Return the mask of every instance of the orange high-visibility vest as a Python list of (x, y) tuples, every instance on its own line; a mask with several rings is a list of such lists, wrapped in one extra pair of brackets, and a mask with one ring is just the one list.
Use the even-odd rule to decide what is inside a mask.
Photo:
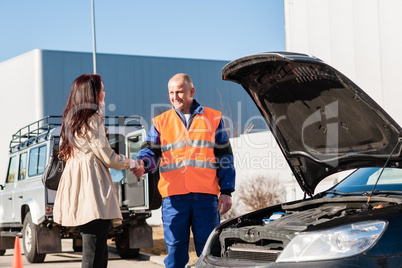
[(203, 114), (196, 114), (188, 130), (177, 114), (174, 109), (172, 109), (154, 118), (153, 122), (156, 129), (160, 134), (160, 140), (162, 155), (159, 168), (160, 174), (160, 178), (158, 186), (162, 198), (169, 196), (190, 193), (206, 193), (218, 195), (220, 189), (216, 172), (217, 165), (214, 154), (215, 134), (221, 119), (221, 112), (205, 107)]

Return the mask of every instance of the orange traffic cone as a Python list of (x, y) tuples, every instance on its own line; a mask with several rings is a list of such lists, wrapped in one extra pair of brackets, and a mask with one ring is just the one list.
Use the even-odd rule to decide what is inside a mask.
[(21, 250), (19, 241), (19, 237), (17, 236), (16, 235), (14, 250), (13, 260), (12, 264), (12, 268), (23, 268), (23, 264)]

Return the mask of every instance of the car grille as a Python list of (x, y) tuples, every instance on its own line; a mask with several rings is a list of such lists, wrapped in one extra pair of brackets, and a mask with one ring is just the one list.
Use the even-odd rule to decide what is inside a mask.
[(242, 245), (233, 245), (229, 247), (228, 248), (226, 252), (226, 257), (230, 259), (237, 259), (257, 261), (271, 262), (275, 262), (277, 258), (281, 252), (280, 250), (276, 250), (266, 249), (256, 246)]

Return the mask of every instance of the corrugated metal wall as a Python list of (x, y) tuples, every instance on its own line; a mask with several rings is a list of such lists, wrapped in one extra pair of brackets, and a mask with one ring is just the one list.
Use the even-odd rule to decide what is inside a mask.
[[(106, 115), (135, 115), (142, 116), (148, 129), (152, 117), (165, 110), (170, 108), (167, 85), (169, 78), (180, 71), (188, 74), (192, 77), (196, 91), (195, 97), (201, 104), (221, 111), (226, 118), (226, 125), (232, 136), (240, 134), (252, 122), (259, 128), (266, 128), (257, 108), (239, 84), (221, 80), (221, 70), (227, 62), (223, 61), (139, 56), (104, 54), (97, 54), (97, 71), (103, 76), (106, 94)], [(0, 137), (0, 185), (5, 180), (8, 160), (8, 146), (12, 135), (20, 128), (47, 115), (61, 115), (69, 95), (71, 83), (81, 74), (93, 72), (92, 63), (92, 53), (85, 53), (42, 50), (37, 49), (0, 63), (0, 89), (7, 97), (0, 109), (3, 125)]]
[[(138, 115), (143, 117), (148, 125), (153, 116), (170, 107), (167, 85), (169, 79), (175, 74), (181, 72), (186, 73), (192, 77), (196, 91), (195, 98), (203, 105), (222, 111), (236, 127), (240, 126), (243, 131), (249, 119), (260, 114), (251, 100), (241, 87), (233, 82), (223, 81), (221, 77), (221, 70), (227, 61), (189, 59), (103, 54), (97, 54), (97, 70), (104, 80), (106, 95), (106, 115)], [(45, 51), (42, 58), (43, 66), (44, 115), (61, 114), (67, 99), (72, 81), (82, 73), (92, 73), (92, 53), (81, 53), (54, 51)]]

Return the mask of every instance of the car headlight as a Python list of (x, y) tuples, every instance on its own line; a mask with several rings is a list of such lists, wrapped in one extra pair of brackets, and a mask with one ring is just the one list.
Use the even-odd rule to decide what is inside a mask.
[(276, 262), (297, 262), (323, 260), (343, 258), (355, 255), (365, 251), (373, 246), (379, 239), (386, 228), (388, 222), (382, 221), (366, 221), (364, 222), (354, 223), (335, 228), (322, 231), (300, 233), (290, 241), (278, 258)]

